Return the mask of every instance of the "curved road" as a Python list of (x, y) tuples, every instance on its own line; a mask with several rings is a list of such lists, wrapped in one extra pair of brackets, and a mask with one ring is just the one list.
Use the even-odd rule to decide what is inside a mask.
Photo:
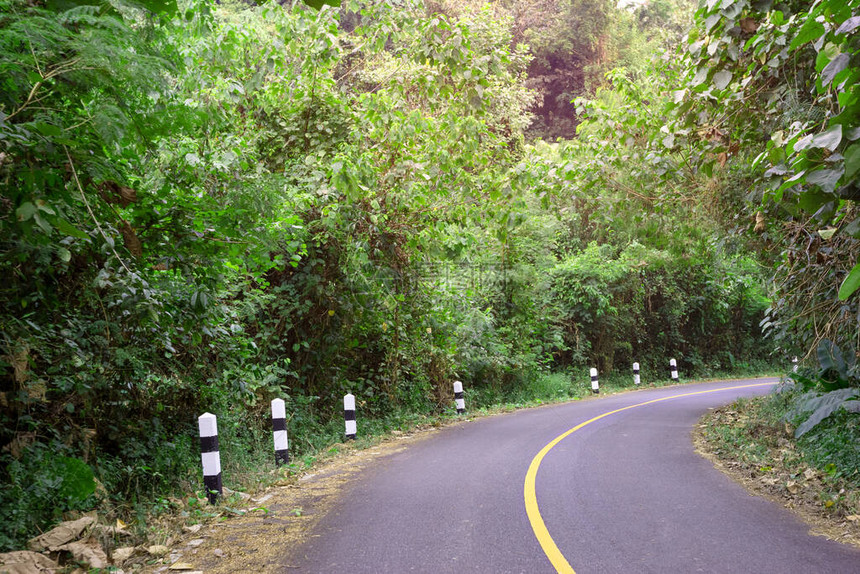
[(346, 492), (336, 509), (323, 518), (314, 537), (302, 548), (298, 571), (318, 573), (564, 573), (727, 573), (860, 573), (860, 550), (807, 534), (809, 529), (786, 510), (763, 499), (752, 496), (695, 453), (690, 438), (691, 429), (707, 408), (771, 391), (773, 379), (699, 384), (640, 391), (486, 418), (445, 428), (437, 435), (383, 459)]

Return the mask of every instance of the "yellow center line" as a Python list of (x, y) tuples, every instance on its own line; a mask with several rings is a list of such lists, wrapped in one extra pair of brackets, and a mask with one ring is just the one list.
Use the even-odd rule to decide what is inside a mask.
[(539, 511), (536, 493), (536, 478), (541, 463), (546, 455), (561, 441), (578, 430), (605, 417), (627, 410), (668, 400), (729, 390), (751, 388), (772, 385), (777, 381), (772, 382), (749, 384), (686, 393), (654, 399), (628, 406), (604, 413), (577, 425), (558, 436), (549, 443), (533, 458), (526, 475), (524, 487), (524, 496), (527, 515), (535, 535), (545, 554), (555, 569), (560, 574), (575, 574), (574, 570), (555, 543), (548, 530)]

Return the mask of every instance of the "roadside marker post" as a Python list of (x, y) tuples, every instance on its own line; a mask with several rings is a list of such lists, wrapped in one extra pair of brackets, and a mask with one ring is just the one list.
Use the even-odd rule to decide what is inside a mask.
[(678, 382), (679, 378), (678, 374), (677, 363), (675, 359), (673, 358), (674, 359), (670, 359), (670, 364), (671, 378), (673, 382)]
[(281, 466), (289, 463), (288, 442), (288, 435), (286, 421), (285, 403), (283, 399), (278, 398), (271, 401), (272, 423), (275, 458), (275, 466)]
[(797, 356), (795, 356), (792, 361), (793, 366), (792, 370), (795, 374), (798, 370), (798, 365), (799, 361)]
[(633, 365), (633, 375), (634, 385), (639, 385), (640, 383), (640, 366), (638, 362), (634, 362)]
[(591, 386), (593, 394), (598, 394), (599, 392), (598, 372), (596, 368), (590, 368)]
[(461, 381), (454, 381), (453, 386), (456, 409), (458, 414), (463, 414), (465, 411), (465, 403), (464, 396), (463, 385)]
[(355, 397), (351, 394), (345, 395), (343, 400), (344, 408), (345, 432), (345, 436), (347, 440), (355, 440), (357, 432), (355, 402)]
[(210, 504), (215, 504), (218, 498), (222, 493), (222, 480), (217, 425), (217, 417), (210, 413), (205, 413), (198, 418), (199, 431), (204, 482), (208, 500)]

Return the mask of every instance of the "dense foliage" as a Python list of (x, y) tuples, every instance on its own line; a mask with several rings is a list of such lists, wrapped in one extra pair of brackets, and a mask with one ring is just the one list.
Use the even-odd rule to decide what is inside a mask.
[[(309, 7), (300, 1), (254, 5), (188, 0), (174, 14), (157, 14), (130, 3), (57, 9), (22, 0), (0, 0), (0, 294), (0, 461), (0, 547), (13, 547), (66, 512), (99, 504), (118, 514), (155, 495), (198, 488), (194, 418), (207, 411), (218, 414), (225, 461), (269, 460), (267, 408), (274, 396), (286, 399), (294, 454), (311, 452), (340, 437), (339, 400), (346, 391), (357, 395), (362, 417), (384, 421), (396, 412), (438, 412), (449, 406), (451, 381), (461, 379), (477, 404), (521, 392), (550, 370), (572, 375), (593, 365), (607, 373), (640, 361), (644, 371), (662, 372), (673, 355), (687, 374), (742, 367), (768, 356), (758, 327), (769, 304), (762, 286), (762, 268), (748, 250), (765, 240), (732, 235), (748, 187), (764, 182), (738, 148), (717, 149), (713, 136), (682, 122), (703, 121), (712, 102), (693, 88), (679, 95), (665, 86), (687, 81), (677, 60), (637, 68), (634, 55), (651, 49), (643, 31), (624, 22), (674, 22), (666, 3), (624, 12), (605, 3), (559, 2), (568, 20), (524, 23), (525, 9), (510, 10), (375, 0)], [(581, 56), (576, 73), (596, 79), (558, 102), (578, 125), (576, 139), (550, 144), (526, 140), (543, 93), (531, 88), (529, 69), (556, 54)], [(788, 161), (814, 161), (809, 151)]]

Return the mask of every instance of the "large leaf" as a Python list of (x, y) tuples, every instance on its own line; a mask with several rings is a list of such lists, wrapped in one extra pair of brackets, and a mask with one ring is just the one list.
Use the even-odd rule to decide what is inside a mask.
[(828, 339), (822, 339), (818, 346), (817, 353), (822, 372), (825, 372), (832, 369), (838, 372), (841, 377), (846, 377), (846, 366), (841, 351), (838, 346)]
[(821, 169), (808, 174), (806, 180), (806, 184), (816, 185), (826, 192), (831, 194), (835, 189), (836, 185), (842, 176), (843, 172), (841, 169)]
[(814, 393), (808, 393), (800, 397), (797, 405), (792, 412), (796, 415), (802, 413), (812, 411), (811, 415), (802, 423), (798, 426), (795, 432), (795, 437), (799, 438), (811, 430), (826, 418), (850, 400), (852, 411), (855, 407), (856, 398), (860, 395), (860, 389), (851, 388), (837, 390), (821, 395)]
[(731, 72), (724, 70), (718, 72), (714, 75), (713, 80), (714, 87), (720, 90), (725, 89), (732, 80), (732, 76)]
[(860, 170), (860, 144), (853, 144), (844, 151), (844, 159), (845, 175), (846, 181), (854, 177)]
[(833, 80), (837, 74), (846, 68), (850, 60), (850, 55), (842, 53), (837, 56), (825, 66), (821, 73), (821, 81), (823, 86), (829, 85)]
[(840, 286), (838, 293), (838, 299), (843, 301), (848, 299), (860, 286), (860, 263), (857, 263), (845, 278)]
[(838, 29), (836, 30), (836, 34), (843, 34), (851, 32), (859, 26), (860, 26), (860, 16), (855, 16), (848, 19), (840, 25)]
[(832, 152), (835, 151), (842, 139), (842, 124), (838, 124), (831, 127), (825, 131), (814, 136), (810, 147), (827, 149)]
[(812, 17), (810, 15), (806, 21), (792, 41), (789, 48), (790, 50), (794, 50), (800, 46), (816, 39), (825, 33), (825, 29), (822, 23), (817, 21)]

